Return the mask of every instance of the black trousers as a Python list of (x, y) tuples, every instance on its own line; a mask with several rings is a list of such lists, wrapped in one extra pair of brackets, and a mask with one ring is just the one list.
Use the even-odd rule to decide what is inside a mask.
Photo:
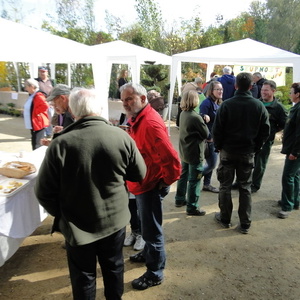
[(124, 263), (122, 250), (125, 236), (125, 227), (117, 232), (107, 237), (90, 244), (74, 247), (66, 242), (66, 246), (68, 262), (74, 300), (92, 300), (96, 299), (96, 294), (97, 258), (100, 265), (102, 273), (104, 285), (104, 292), (106, 300), (121, 300), (124, 289)]
[(241, 225), (244, 228), (249, 228), (251, 223), (251, 209), (252, 203), (251, 194), (252, 172), (254, 165), (254, 153), (246, 154), (234, 154), (221, 150), (220, 155), (220, 162), (217, 171), (217, 177), (220, 183), (219, 200), (219, 205), (221, 216), (221, 220), (225, 223), (230, 223), (233, 206), (231, 192), (231, 187), (236, 173), (237, 182), (239, 182), (239, 204), (238, 213)]
[(45, 133), (45, 129), (44, 129), (37, 131), (33, 131), (31, 128), (31, 138), (32, 150), (34, 150), (40, 147), (41, 147), (40, 141), (43, 137), (44, 138)]

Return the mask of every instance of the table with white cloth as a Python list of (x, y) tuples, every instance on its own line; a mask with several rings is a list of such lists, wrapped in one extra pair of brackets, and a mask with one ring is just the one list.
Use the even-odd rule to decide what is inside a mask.
[[(0, 267), (17, 251), (24, 239), (32, 234), (36, 228), (40, 226), (42, 222), (48, 215), (46, 211), (39, 205), (34, 193), (34, 187), (39, 169), (44, 157), (47, 147), (43, 146), (34, 151), (26, 153), (22, 153), (22, 159), (19, 153), (15, 154), (14, 153), (0, 152), (1, 165), (6, 162), (11, 161), (22, 161), (31, 163), (35, 166), (37, 171), (34, 173), (26, 176), (22, 178), (30, 181), (18, 191), (11, 195), (5, 196), (0, 195)], [(0, 174), (0, 180), (6, 178)]]

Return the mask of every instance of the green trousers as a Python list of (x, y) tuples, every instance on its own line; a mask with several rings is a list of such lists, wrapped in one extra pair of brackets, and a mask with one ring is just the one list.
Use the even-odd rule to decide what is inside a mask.
[(289, 160), (287, 155), (285, 162), (282, 177), (282, 195), (281, 193), (282, 209), (284, 211), (290, 211), (296, 206), (300, 207), (299, 206), (299, 180), (300, 158), (299, 158), (295, 160)]
[(273, 145), (274, 141), (267, 141), (263, 146), (260, 152), (256, 153), (255, 156), (254, 161), (255, 165), (252, 176), (252, 187), (256, 189), (257, 190), (259, 190), (261, 186), (263, 177), (266, 169), (266, 167), (270, 153), (272, 145)]
[(175, 197), (175, 204), (181, 204), (186, 202), (187, 208), (186, 207), (187, 212), (191, 212), (195, 210), (199, 207), (200, 187), (200, 181), (202, 177), (203, 168), (202, 163), (196, 164), (194, 165), (183, 162), (181, 162), (182, 168), (180, 179), (177, 182), (177, 189)]

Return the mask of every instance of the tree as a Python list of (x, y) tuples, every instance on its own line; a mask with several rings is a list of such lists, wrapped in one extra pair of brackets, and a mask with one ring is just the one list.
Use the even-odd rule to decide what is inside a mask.
[(254, 32), (252, 36), (253, 39), (266, 43), (267, 41), (267, 31), (269, 20), (269, 16), (267, 10), (266, 4), (258, 1), (253, 1), (250, 5), (249, 11), (249, 15), (253, 18), (254, 26)]
[(136, 4), (135, 6), (138, 16), (139, 20), (139, 24), (143, 30), (143, 35), (142, 39), (144, 43), (143, 47), (164, 53), (165, 53), (165, 47), (164, 42), (162, 37), (163, 35), (163, 30), (164, 26), (162, 17), (161, 12), (158, 7), (157, 2), (150, 0), (136, 0)]
[(269, 18), (268, 29), (268, 43), (274, 46), (290, 51), (294, 52), (297, 48), (299, 44), (299, 35), (300, 25), (298, 21), (297, 22), (300, 12), (300, 0), (267, 0), (267, 6)]

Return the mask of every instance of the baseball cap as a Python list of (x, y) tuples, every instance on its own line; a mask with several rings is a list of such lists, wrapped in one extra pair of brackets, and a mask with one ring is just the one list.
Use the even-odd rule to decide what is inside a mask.
[(69, 95), (71, 90), (67, 85), (61, 84), (57, 84), (52, 90), (47, 98), (47, 101), (51, 101), (56, 97), (62, 95)]
[(41, 71), (48, 71), (48, 69), (46, 67), (42, 66), (38, 67), (38, 70)]

